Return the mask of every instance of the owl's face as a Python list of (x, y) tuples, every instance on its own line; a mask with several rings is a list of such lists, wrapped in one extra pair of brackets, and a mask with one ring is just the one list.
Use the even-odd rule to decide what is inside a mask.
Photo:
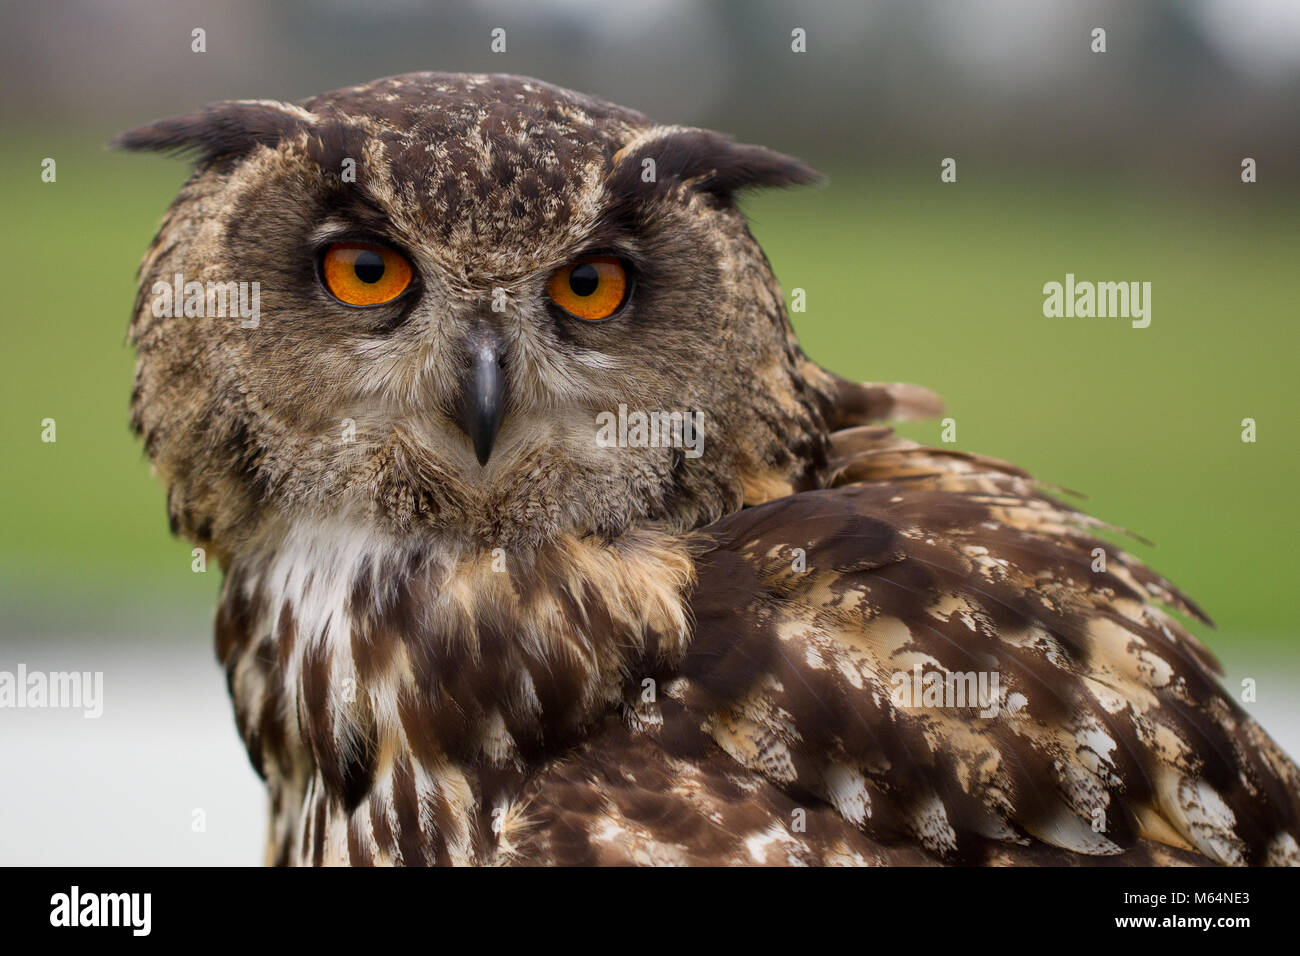
[[(500, 546), (535, 545), (564, 532), (614, 534), (641, 520), (691, 528), (751, 499), (815, 482), (825, 449), (824, 397), (794, 341), (774, 277), (731, 197), (740, 186), (808, 182), (814, 174), (792, 159), (700, 130), (656, 126), (636, 113), (519, 77), (414, 74), (323, 95), (298, 106), (265, 102), (230, 103), (137, 130), (118, 141), (129, 148), (194, 150), (201, 158), (145, 259), (132, 335), (140, 353), (132, 420), (169, 487), (169, 508), (176, 529), (226, 555), (245, 538), (298, 513), (352, 514), (405, 533), (416, 529)], [(178, 276), (207, 288), (247, 282), (243, 315), (158, 308), (159, 296)]]

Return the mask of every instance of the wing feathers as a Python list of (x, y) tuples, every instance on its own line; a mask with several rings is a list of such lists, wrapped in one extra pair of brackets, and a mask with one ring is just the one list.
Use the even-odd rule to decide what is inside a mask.
[(996, 862), (1009, 848), (1045, 845), (1076, 854), (1148, 861), (1153, 841), (1226, 863), (1300, 862), (1300, 772), (1218, 685), (1214, 658), (1162, 605), (1206, 621), (1198, 606), (1135, 558), (1091, 534), (1105, 526), (1045, 494), (1026, 474), (996, 460), (908, 443), (870, 425), (832, 436), (835, 487), (784, 498), (729, 517), (705, 529), (697, 570), (695, 639), (682, 668), (682, 699), (729, 756), (786, 792), (833, 808), (881, 847), (916, 841), (937, 858), (958, 862)]

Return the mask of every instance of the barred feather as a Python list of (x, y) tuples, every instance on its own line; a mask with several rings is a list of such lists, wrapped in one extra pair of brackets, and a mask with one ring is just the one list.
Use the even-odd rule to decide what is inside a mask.
[[(1092, 534), (1098, 524), (1050, 497), (1020, 471), (989, 459), (917, 446), (876, 427), (834, 435), (831, 486), (748, 507), (683, 540), (646, 531), (613, 545), (575, 539), (496, 576), (481, 557), (441, 555), (335, 529), (328, 546), (347, 557), (332, 573), (319, 562), (318, 541), (292, 536), (274, 555), (254, 553), (257, 573), (238, 568), (227, 586), (220, 631), (245, 738), (276, 799), (272, 857), (281, 862), (646, 864), (1297, 863), (1298, 769), (1217, 684), (1215, 660), (1162, 605), (1204, 618), (1170, 583)], [(958, 707), (899, 704), (895, 674), (998, 674), (997, 698)], [(299, 570), (306, 555), (316, 555), (312, 585)], [(1105, 571), (1092, 570), (1096, 547), (1107, 554)], [(358, 685), (349, 702), (339, 683)]]

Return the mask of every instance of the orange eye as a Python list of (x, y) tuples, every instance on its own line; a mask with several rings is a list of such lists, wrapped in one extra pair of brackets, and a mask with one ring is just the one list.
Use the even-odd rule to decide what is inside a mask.
[(358, 242), (337, 242), (328, 247), (322, 259), (322, 274), (324, 283), (331, 294), (344, 303), (357, 306), (371, 306), (386, 303), (396, 298), (410, 285), (413, 273), (412, 267), (405, 257), (393, 250), (378, 244)]
[(585, 256), (556, 271), (548, 281), (546, 291), (553, 302), (575, 317), (593, 322), (607, 318), (614, 314), (625, 301), (628, 288), (628, 278), (626, 270), (617, 258), (609, 256)]

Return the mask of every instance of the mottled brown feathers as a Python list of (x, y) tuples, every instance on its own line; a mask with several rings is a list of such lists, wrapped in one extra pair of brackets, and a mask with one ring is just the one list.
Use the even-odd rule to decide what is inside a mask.
[[(293, 594), (294, 561), (256, 553), (229, 578), (218, 635), (238, 702), (260, 687), (262, 713), (239, 715), (255, 764), (295, 770), (311, 813), (304, 833), (287, 829), (274, 853), (280, 861), (522, 863), (1072, 863), (1294, 862), (1298, 777), (1294, 766), (1216, 684), (1212, 660), (1185, 629), (1151, 602), (1181, 602), (1173, 587), (1078, 525), (1076, 514), (981, 459), (935, 453), (880, 431), (857, 455), (874, 476), (738, 512), (684, 540), (633, 533), (616, 543), (575, 540), (494, 573), (488, 554), (437, 560), (429, 552), (371, 540), (383, 560), (328, 567)], [(961, 707), (905, 705), (895, 698), (894, 676), (917, 668), (933, 673), (997, 672), (996, 696)], [(291, 601), (322, 601), (332, 573), (351, 584), (334, 613), (316, 615), (317, 639), (304, 644)], [(290, 535), (284, 546), (303, 552), (342, 529), (320, 528)], [(1108, 571), (1092, 571), (1094, 547), (1107, 551)], [(267, 774), (275, 793), (294, 775)]]
[[(165, 485), (171, 528), (209, 550), (226, 571), (215, 632), (244, 744), (270, 792), (269, 862), (284, 864), (1251, 864), (1300, 862), (1300, 772), (1216, 682), (1217, 663), (1174, 614), (1205, 618), (1174, 586), (1098, 535), (1105, 527), (1055, 499), (1023, 472), (1000, 461), (904, 441), (878, 422), (938, 414), (939, 398), (919, 386), (846, 382), (802, 354), (773, 273), (733, 199), (738, 189), (808, 183), (816, 174), (794, 159), (701, 130), (656, 125), (640, 114), (523, 77), (426, 73), (391, 77), (301, 102), (229, 102), (123, 135), (125, 148), (188, 152), (198, 162), (145, 256), (130, 334), (138, 354), (131, 420)], [(346, 307), (322, 288), (315, 261), (329, 243), (362, 238), (397, 249), (412, 265), (410, 293), (369, 309)], [(615, 253), (634, 279), (625, 307), (600, 324), (565, 316), (544, 292), (554, 271), (595, 250)], [(259, 321), (156, 310), (157, 285), (183, 281), (258, 283)], [(485, 465), (459, 418), (467, 369), (484, 339), (501, 385), (500, 429)], [(599, 416), (627, 410), (700, 414), (704, 445), (597, 441)]]
[(211, 105), (194, 114), (158, 121), (119, 135), (109, 145), (125, 150), (162, 152), (206, 162), (216, 159), (242, 157), (259, 145), (271, 147), (303, 130), (313, 120), (308, 113), (285, 104), (269, 101), (231, 101)]

